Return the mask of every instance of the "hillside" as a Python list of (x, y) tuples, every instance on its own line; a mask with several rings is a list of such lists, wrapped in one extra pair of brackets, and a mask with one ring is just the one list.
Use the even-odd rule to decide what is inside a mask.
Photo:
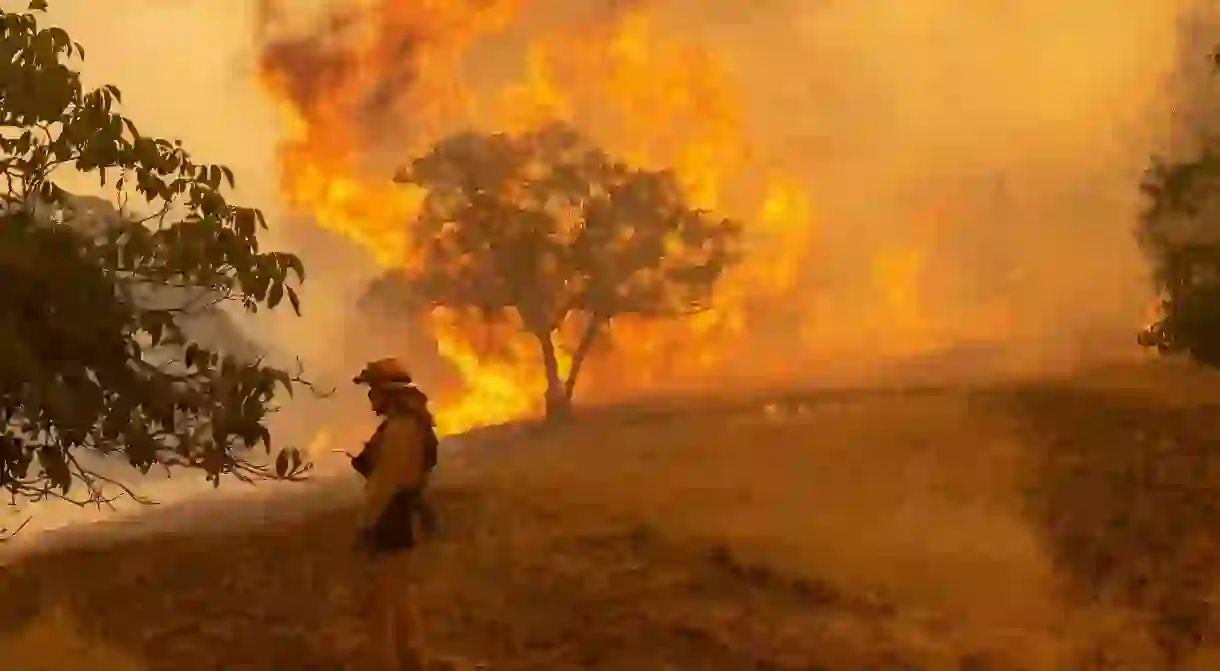
[[(828, 392), (592, 412), (563, 429), (516, 428), (464, 439), (462, 451), (448, 459), (436, 495), (446, 526), (422, 554), (427, 608), (439, 648), (487, 661), (493, 669), (1031, 669), (1167, 669), (1178, 662), (1205, 669), (1216, 620), (1209, 598), (1220, 574), (1220, 517), (1214, 515), (1220, 416), (1208, 398), (1214, 379), (1188, 370), (1161, 366), (1097, 371), (1077, 378), (935, 390)], [(313, 492), (309, 508), (272, 514), (249, 503), (178, 520), (232, 521), (191, 530), (157, 525), (157, 534), (98, 540), (30, 556), (8, 569), (0, 584), (6, 638), (0, 645), (5, 669), (368, 669), (362, 614), (369, 595), (362, 567), (350, 551), (349, 485)], [(65, 635), (106, 659), (57, 659), (39, 639)]]

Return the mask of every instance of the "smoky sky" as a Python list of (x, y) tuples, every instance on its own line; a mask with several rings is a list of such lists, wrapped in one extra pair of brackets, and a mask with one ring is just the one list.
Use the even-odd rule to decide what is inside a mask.
[[(1149, 154), (1165, 148), (1182, 95), (1175, 76), (1198, 48), (1183, 45), (1183, 25), (1195, 26), (1189, 40), (1205, 40), (1213, 9), (1162, 0), (998, 0), (830, 1), (822, 0), (620, 2), (535, 0), (526, 2), (495, 43), (464, 64), (461, 74), (473, 87), (501, 86), (521, 56), (513, 51), (533, 36), (605, 21), (642, 6), (652, 14), (658, 38), (683, 40), (709, 50), (723, 67), (742, 112), (743, 131), (752, 153), (799, 183), (813, 205), (808, 261), (791, 311), (813, 313), (811, 296), (827, 296), (800, 346), (768, 334), (785, 326), (761, 320), (752, 334), (760, 344), (784, 342), (783, 356), (850, 351), (852, 340), (836, 335), (862, 322), (864, 308), (879, 301), (871, 262), (880, 250), (909, 247), (923, 250), (918, 291), (922, 318), (953, 338), (972, 339), (980, 305), (1001, 301), (1013, 319), (1002, 336), (1043, 347), (1095, 329), (1122, 330), (1141, 321), (1149, 299), (1147, 269), (1131, 235), (1141, 204), (1136, 186)], [(353, 364), (366, 350), (391, 348), (392, 336), (339, 356), (333, 343), (370, 330), (351, 321), (351, 304), (376, 270), (359, 247), (284, 210), (279, 197), (277, 150), (285, 126), (255, 78), (267, 58), (294, 61), (294, 96), (307, 103), (348, 75), (342, 49), (333, 47), (357, 3), (298, 2), (276, 8), (266, 2), (235, 3), (55, 0), (51, 19), (68, 27), (88, 49), (87, 80), (119, 84), (130, 114), (148, 131), (182, 137), (204, 160), (230, 163), (238, 172), (240, 195), (273, 214), (272, 243), (293, 246), (311, 266), (304, 320), (261, 319), (251, 324), (263, 337), (336, 371)], [(396, 64), (357, 107), (363, 116), (354, 126), (409, 124), (410, 118), (383, 118), (382, 92), (412, 87), (418, 32), (405, 24), (379, 47)]]

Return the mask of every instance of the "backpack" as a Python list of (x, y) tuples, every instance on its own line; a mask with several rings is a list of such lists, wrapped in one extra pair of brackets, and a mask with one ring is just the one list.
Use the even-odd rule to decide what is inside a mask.
[(435, 425), (430, 415), (423, 422), (425, 429), (423, 452), (424, 456), (424, 464), (425, 472), (431, 472), (437, 465), (439, 458), (439, 437), (436, 432)]

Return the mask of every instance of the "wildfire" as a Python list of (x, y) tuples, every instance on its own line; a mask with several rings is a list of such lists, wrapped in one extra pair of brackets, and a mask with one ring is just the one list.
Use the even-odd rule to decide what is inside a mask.
[[(606, 343), (590, 358), (581, 387), (599, 390), (650, 387), (711, 374), (730, 357), (748, 351), (752, 316), (797, 295), (815, 232), (813, 204), (798, 182), (750, 152), (742, 127), (742, 112), (733, 83), (714, 53), (699, 44), (664, 35), (647, 9), (637, 7), (582, 24), (537, 28), (525, 49), (509, 58), (494, 49), (509, 50), (497, 41), (504, 27), (532, 24), (528, 10), (541, 2), (502, 0), (431, 0), (423, 3), (379, 0), (336, 14), (325, 30), (303, 38), (271, 41), (264, 51), (261, 75), (267, 91), (282, 106), (292, 132), (280, 150), (282, 190), (289, 205), (311, 215), (320, 225), (359, 242), (383, 268), (409, 266), (414, 256), (406, 225), (420, 197), (389, 180), (394, 168), (448, 132), (465, 127), (519, 131), (553, 118), (575, 122), (609, 150), (641, 165), (676, 168), (697, 205), (730, 213), (748, 224), (746, 260), (722, 283), (715, 309), (675, 323), (617, 320)], [(538, 413), (544, 384), (535, 341), (501, 328), (494, 349), (485, 345), (491, 326), (438, 310), (431, 317), (439, 350), (465, 381), (462, 393), (439, 407), (438, 423), (445, 434)], [(918, 269), (919, 255), (907, 255), (879, 268), (889, 301), (917, 311), (917, 297), (900, 293)], [(491, 83), (465, 76), (465, 66), (474, 58), (519, 62), (519, 72), (497, 67)]]

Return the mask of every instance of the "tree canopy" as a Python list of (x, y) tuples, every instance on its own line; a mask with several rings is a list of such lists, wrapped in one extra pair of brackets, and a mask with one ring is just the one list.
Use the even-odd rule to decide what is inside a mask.
[(1140, 344), (1167, 354), (1183, 354), (1206, 366), (1220, 367), (1220, 138), (1201, 137), (1194, 155), (1177, 160), (1154, 157), (1140, 187), (1148, 202), (1138, 228), (1138, 241), (1153, 263), (1154, 279), (1162, 298), (1161, 317), (1140, 335)]
[[(676, 175), (669, 171), (644, 170), (614, 159), (569, 125), (556, 123), (522, 134), (464, 132), (442, 140), (397, 175), (396, 181), (421, 189), (425, 194), (420, 212), (409, 225), (419, 254), (410, 268), (389, 273), (375, 284), (369, 295), (402, 302), (405, 307), (424, 305), (476, 312), (491, 320), (514, 314), (524, 329), (537, 338), (547, 378), (547, 413), (567, 411), (580, 369), (596, 337), (618, 317), (627, 314), (651, 318), (677, 317), (710, 307), (716, 282), (737, 258), (741, 225), (691, 206)], [(553, 335), (569, 318), (582, 321), (567, 378), (561, 380)]]
[[(261, 211), (228, 203), (224, 191), (234, 183), (228, 167), (196, 163), (178, 142), (143, 135), (118, 109), (122, 94), (113, 85), (86, 91), (73, 64), (85, 54), (63, 29), (38, 25), (47, 3), (35, 0), (24, 13), (0, 11), (0, 167), (0, 420), (0, 487), (16, 500), (35, 501), (49, 497), (94, 504), (130, 490), (92, 469), (98, 457), (117, 458), (146, 474), (151, 468), (180, 466), (201, 471), (216, 485), (226, 473), (240, 478), (300, 476), (308, 467), (295, 449), (280, 450), (274, 465), (257, 460), (252, 449), (261, 444), (270, 453), (272, 439), (264, 423), (278, 389), (291, 390), (295, 375), (191, 336), (184, 324), (230, 301), (252, 311), (286, 301), (300, 314), (296, 284), (304, 280), (304, 266), (294, 254), (259, 251), (258, 232), (267, 226)], [(110, 217), (59, 187), (55, 176), (65, 170), (94, 175), (116, 198)]]

